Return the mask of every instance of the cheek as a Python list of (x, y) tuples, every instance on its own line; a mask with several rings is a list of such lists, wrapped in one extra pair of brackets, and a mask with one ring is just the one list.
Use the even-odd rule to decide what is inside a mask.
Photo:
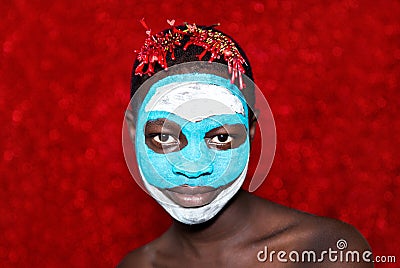
[(247, 165), (249, 152), (250, 148), (248, 138), (242, 145), (237, 148), (224, 151), (217, 151), (215, 160), (214, 165), (214, 176), (217, 177), (216, 182), (221, 185), (229, 183), (236, 179), (243, 171)]
[(142, 174), (142, 178), (152, 185), (161, 188), (170, 188), (176, 186), (179, 182), (174, 178), (175, 176), (172, 172), (172, 164), (165, 154), (158, 154), (153, 151), (147, 147), (145, 143), (137, 145), (137, 156), (139, 168)]

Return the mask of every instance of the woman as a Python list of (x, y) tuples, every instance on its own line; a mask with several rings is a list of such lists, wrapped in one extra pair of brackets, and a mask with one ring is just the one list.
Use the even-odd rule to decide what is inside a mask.
[[(128, 254), (118, 267), (372, 267), (372, 259), (367, 242), (353, 227), (336, 220), (319, 217), (288, 208), (257, 197), (241, 189), (248, 167), (251, 143), (254, 136), (256, 124), (255, 87), (249, 62), (240, 47), (229, 37), (211, 27), (201, 27), (191, 24), (175, 27), (171, 24), (171, 28), (154, 35), (147, 29), (148, 37), (139, 53), (133, 69), (131, 103), (126, 118), (131, 139), (137, 161), (126, 160), (136, 180), (140, 178), (139, 183), (173, 217), (173, 224), (160, 238)], [(259, 113), (269, 113), (265, 109)], [(263, 127), (275, 127), (271, 124)]]

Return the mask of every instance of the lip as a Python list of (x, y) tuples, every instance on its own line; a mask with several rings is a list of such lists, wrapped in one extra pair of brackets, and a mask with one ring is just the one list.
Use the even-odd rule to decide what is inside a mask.
[(207, 186), (197, 186), (193, 187), (193, 186), (184, 185), (161, 190), (164, 194), (177, 204), (183, 207), (200, 207), (208, 204), (212, 202), (218, 195), (222, 191), (221, 187), (219, 188), (215, 188)]
[(190, 194), (194, 195), (199, 194), (203, 194), (217, 190), (218, 189), (213, 187), (207, 186), (197, 186), (181, 185), (183, 186), (178, 186), (171, 188), (166, 189), (166, 190), (177, 193), (182, 194)]

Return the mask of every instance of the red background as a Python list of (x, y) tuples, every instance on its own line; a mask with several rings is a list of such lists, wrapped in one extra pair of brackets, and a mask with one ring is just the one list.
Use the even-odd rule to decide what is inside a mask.
[[(247, 53), (252, 63), (257, 84), (265, 93), (275, 117), (278, 139), (276, 156), (269, 177), (255, 194), (285, 205), (319, 215), (337, 218), (355, 225), (368, 240), (376, 255), (396, 255), (400, 262), (398, 237), (400, 224), (398, 193), (400, 184), (399, 145), (398, 133), (400, 129), (398, 114), (400, 64), (400, 3), (396, 1), (250, 1), (231, 1), (221, 4), (216, 1), (184, 1), (172, 0), (160, 3), (143, 0), (139, 2), (100, 1), (2, 1), (0, 9), (0, 109), (1, 129), (0, 136), (1, 160), (0, 177), (0, 266), (5, 267), (113, 267), (129, 251), (159, 236), (170, 224), (169, 216), (135, 184), (125, 164), (121, 144), (121, 130), (124, 111), (129, 101), (130, 72), (135, 49), (139, 49), (146, 35), (138, 19), (145, 17), (148, 25), (156, 32), (167, 26), (166, 19), (207, 24), (221, 23), (220, 29), (235, 37)], [(376, 267), (397, 267), (393, 264)]]

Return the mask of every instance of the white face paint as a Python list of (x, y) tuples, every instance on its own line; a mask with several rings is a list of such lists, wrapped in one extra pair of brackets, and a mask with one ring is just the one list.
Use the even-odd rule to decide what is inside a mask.
[(145, 112), (154, 111), (164, 111), (173, 113), (189, 121), (199, 121), (210, 116), (222, 114), (233, 114), (238, 113), (244, 115), (244, 109), (242, 103), (238, 97), (234, 95), (227, 89), (221, 86), (214, 85), (195, 82), (176, 82), (158, 88), (153, 96), (147, 104), (145, 108)]
[[(154, 199), (175, 219), (185, 224), (193, 225), (194, 224), (199, 224), (207, 221), (213, 218), (226, 204), (238, 191), (241, 187), (245, 179), (247, 171), (248, 164), (246, 164), (246, 167), (240, 175), (232, 185), (225, 189), (210, 203), (204, 206), (191, 208), (179, 206), (162, 193), (159, 189), (151, 185), (144, 179), (144, 185)], [(143, 176), (141, 169), (139, 169), (142, 176)]]
[[(247, 132), (241, 135), (245, 138), (240, 145), (222, 149), (208, 148), (204, 136), (211, 130), (232, 124), (243, 125), (243, 129), (248, 129), (247, 108), (245, 102), (227, 88), (218, 85), (196, 82), (173, 82), (149, 91), (152, 96), (144, 103), (139, 116), (138, 129), (145, 129), (146, 123), (150, 120), (165, 119), (167, 115), (169, 120), (175, 118), (182, 129), (182, 133), (188, 137), (187, 146), (177, 152), (165, 153), (155, 152), (145, 144), (144, 133), (140, 133), (136, 142), (136, 147), (139, 153), (139, 170), (147, 190), (174, 219), (186, 224), (198, 224), (210, 220), (222, 209), (241, 187), (246, 176), (249, 157), (249, 142)], [(163, 191), (177, 186), (188, 185), (192, 187), (213, 187), (218, 195), (199, 206), (185, 206), (167, 196)], [(189, 167), (186, 163), (190, 163), (190, 172), (194, 172), (196, 168), (213, 166), (208, 173), (193, 176), (185, 175), (185, 169), (177, 173), (173, 170), (180, 165)], [(187, 194), (186, 198), (193, 201), (202, 197)], [(190, 151), (194, 144), (198, 150)], [(236, 94), (242, 94), (236, 87)], [(207, 155), (213, 155), (208, 161)], [(234, 135), (229, 139), (235, 139)], [(228, 79), (226, 83), (230, 84)]]

